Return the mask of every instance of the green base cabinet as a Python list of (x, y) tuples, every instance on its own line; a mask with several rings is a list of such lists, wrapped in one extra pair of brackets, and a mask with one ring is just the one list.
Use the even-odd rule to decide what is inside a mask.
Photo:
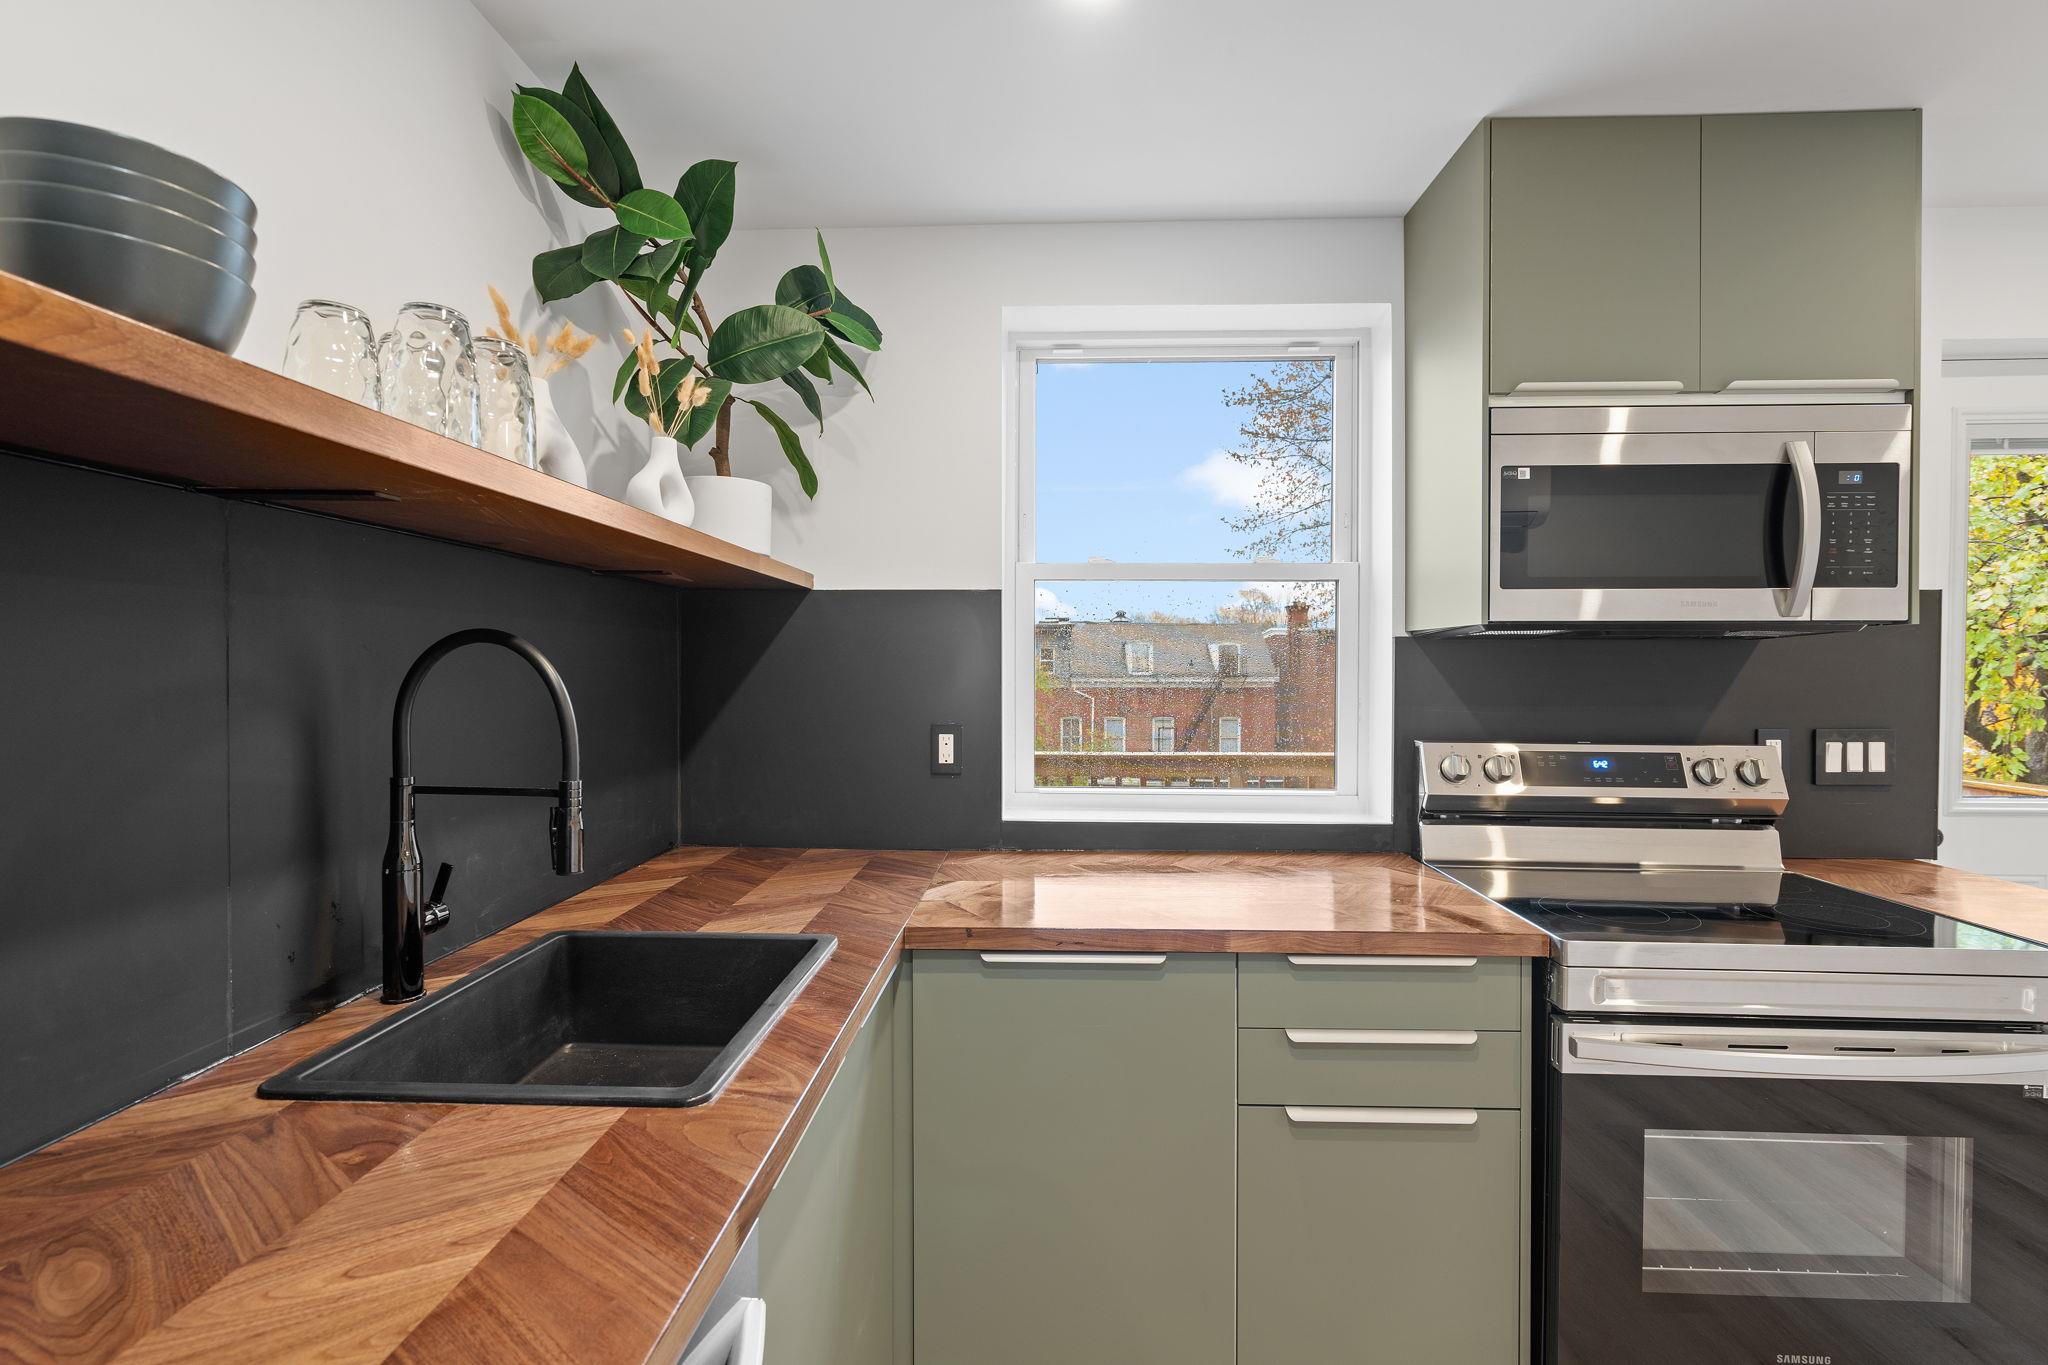
[(1228, 955), (1176, 955), (1103, 962), (1104, 955), (921, 953), (913, 955), (914, 1355), (918, 1365), (1228, 1365), (1238, 1360), (1233, 1324), (1236, 1019), (1235, 961)]
[(1249, 1106), (1239, 1109), (1238, 1360), (1259, 1365), (1515, 1365), (1524, 1344), (1520, 1114), (1511, 1110), (1443, 1111), (1391, 1110), (1342, 1110)]
[(898, 1337), (908, 1310), (907, 1285), (899, 1267), (905, 1230), (899, 1226), (899, 1206), (908, 1206), (899, 1164), (903, 1138), (898, 1126), (898, 1092), (907, 1059), (907, 995), (901, 972), (887, 985), (848, 1052), (759, 1216), (760, 1293), (769, 1305), (766, 1365), (892, 1365), (900, 1358)]

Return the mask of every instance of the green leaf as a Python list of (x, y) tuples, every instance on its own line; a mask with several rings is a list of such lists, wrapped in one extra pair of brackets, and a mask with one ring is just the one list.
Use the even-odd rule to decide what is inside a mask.
[(635, 350), (629, 349), (615, 376), (612, 398), (614, 403), (620, 402), (629, 388), (634, 384), (634, 377), (638, 367), (637, 354)]
[(593, 233), (582, 245), (582, 263), (589, 272), (600, 279), (616, 280), (635, 260), (644, 239), (636, 237), (618, 226)]
[(819, 256), (820, 266), (828, 286), (836, 292), (836, 283), (833, 278), (833, 271), (821, 229), (814, 229)]
[(578, 175), (588, 175), (588, 156), (580, 138), (568, 121), (547, 103), (536, 96), (520, 93), (515, 95), (513, 110), (513, 127), (516, 139), (529, 160), (546, 175), (567, 187), (578, 188)]
[(665, 276), (671, 276), (681, 257), (685, 244), (679, 240), (664, 243), (635, 258), (623, 273), (630, 277), (660, 280)]
[(807, 497), (815, 498), (818, 486), (817, 476), (807, 457), (800, 439), (794, 431), (780, 415), (763, 403), (752, 399), (745, 399), (757, 411), (776, 433), (786, 459), (796, 469), (800, 484)]
[(614, 120), (597, 96), (577, 64), (572, 69), (562, 93), (579, 107), (593, 123), (613, 160), (622, 194), (640, 188), (642, 183), (636, 161)]
[(620, 182), (617, 167), (598, 129), (586, 113), (564, 94), (542, 87), (518, 87), (518, 94), (546, 105), (573, 130), (586, 158), (586, 176), (600, 193), (594, 194), (579, 184), (565, 185), (565, 191), (580, 202), (599, 207), (620, 194)]
[(806, 408), (818, 423), (821, 436), (825, 430), (824, 416), (819, 395), (815, 386), (801, 367), (781, 376), (782, 382), (796, 392)]
[(839, 320), (828, 317), (824, 324), (837, 336), (871, 351), (880, 349), (882, 336), (881, 328), (867, 312), (851, 302), (844, 294), (835, 292), (831, 311)]
[(533, 260), (532, 280), (537, 295), (542, 302), (552, 302), (571, 297), (599, 281), (583, 264), (583, 245), (571, 245), (539, 254)]
[(828, 333), (821, 348), (821, 353), (852, 377), (873, 400), (873, 394), (862, 372), (848, 355)]
[(738, 383), (765, 383), (801, 366), (823, 343), (823, 331), (817, 320), (796, 309), (776, 304), (763, 304), (738, 311), (716, 326), (708, 350), (708, 361), (714, 374)]
[[(830, 360), (821, 345), (820, 350), (804, 363), (802, 369), (808, 372), (821, 382), (829, 385), (833, 378)], [(825, 340), (830, 341), (829, 335)]]
[(879, 349), (881, 342), (880, 338), (859, 321), (842, 311), (836, 309), (826, 313), (821, 321), (839, 336), (854, 344), (871, 351)]
[(691, 222), (683, 207), (672, 197), (658, 190), (642, 188), (624, 196), (617, 202), (614, 210), (620, 225), (637, 236), (665, 241), (691, 238)]
[(807, 313), (815, 314), (831, 308), (834, 302), (835, 290), (822, 270), (809, 264), (789, 269), (778, 282), (774, 296), (777, 303)]
[(736, 162), (714, 159), (701, 161), (691, 166), (678, 181), (675, 196), (696, 228), (696, 240), (691, 252), (693, 269), (700, 269), (711, 262), (728, 237), (733, 224), (736, 189)]
[(707, 387), (711, 397), (703, 404), (691, 410), (685, 417), (676, 439), (685, 446), (692, 448), (714, 429), (718, 415), (730, 396), (732, 385), (728, 380), (712, 379)]
[[(689, 361), (681, 358), (670, 358), (659, 362), (653, 387), (662, 413), (664, 429), (673, 427), (675, 392), (693, 368)], [(624, 398), (624, 405), (631, 414), (644, 421), (649, 410), (646, 396), (641, 392), (636, 379), (627, 388)]]

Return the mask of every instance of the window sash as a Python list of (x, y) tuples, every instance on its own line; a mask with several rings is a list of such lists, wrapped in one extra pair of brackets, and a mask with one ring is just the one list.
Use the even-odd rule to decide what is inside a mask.
[(1125, 720), (1122, 716), (1112, 716), (1103, 718), (1103, 739), (1107, 752), (1124, 753), (1126, 741)]
[(1218, 718), (1217, 727), (1217, 752), (1222, 753), (1242, 753), (1242, 735), (1241, 718), (1236, 716), (1226, 716)]
[(2048, 453), (2048, 413), (1985, 413), (1959, 416), (1955, 446), (1954, 581), (1957, 586), (1944, 609), (1944, 626), (1949, 638), (1944, 660), (1944, 697), (1953, 699), (1944, 706), (1944, 781), (1952, 810), (2048, 814), (2048, 798), (2020, 793), (1998, 793), (1968, 786), (1962, 763), (1965, 705), (1964, 681), (1968, 652), (1965, 638), (1968, 622), (1967, 598), (1975, 586), (1970, 564), (1973, 474), (1976, 460)]

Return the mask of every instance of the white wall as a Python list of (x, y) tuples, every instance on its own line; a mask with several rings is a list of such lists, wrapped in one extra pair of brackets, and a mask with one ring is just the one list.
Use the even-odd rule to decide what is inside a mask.
[[(10, 4), (2, 57), (7, 112), (83, 122), (158, 143), (206, 164), (250, 192), (258, 207), (257, 305), (238, 356), (274, 369), (298, 300), (313, 295), (355, 303), (384, 320), (408, 300), (430, 300), (460, 307), (480, 329), (492, 316), (485, 285), (495, 283), (536, 322), (529, 281), (531, 256), (592, 229), (564, 223), (563, 209), (580, 213), (526, 166), (506, 123), (514, 83), (534, 83), (534, 75), (466, 0), (364, 0), (319, 4), (298, 0), (211, 0), (199, 5), (127, 1), (98, 6)], [(628, 476), (609, 430), (609, 386), (620, 349), (612, 344), (586, 358), (587, 383), (557, 381), (558, 407), (594, 465), (594, 486), (616, 493)], [(615, 339), (618, 314), (596, 295), (573, 302), (568, 316)]]
[[(822, 588), (997, 588), (1001, 582), (1002, 309), (1043, 305), (1394, 303), (1398, 340), (1402, 227), (1398, 219), (826, 229), (836, 279), (885, 331), (885, 349), (868, 360), (873, 403), (842, 379), (827, 406), (827, 435), (801, 425), (821, 482), (817, 500), (807, 505), (772, 438), (754, 413), (742, 411), (735, 418), (735, 473), (772, 480), (778, 490), (774, 553), (814, 572)], [(714, 318), (771, 296), (784, 269), (816, 260), (810, 231), (736, 232), (706, 280), (705, 291)], [(792, 397), (778, 407), (801, 415)], [(709, 469), (684, 457), (692, 473)]]
[(1923, 585), (1944, 589), (1943, 624), (1948, 637), (1944, 661), (1944, 735), (1941, 860), (2001, 876), (2048, 878), (2048, 801), (2032, 807), (1958, 806), (1951, 778), (1958, 762), (1950, 718), (1960, 711), (1960, 624), (1962, 612), (1958, 569), (1963, 512), (1958, 492), (1956, 429), (1961, 412), (2008, 410), (2048, 411), (2048, 376), (1947, 378), (1941, 374), (1941, 346), (1948, 339), (2035, 338), (2048, 336), (2048, 207), (1929, 208), (1925, 219), (1923, 244), (1922, 487), (1921, 573)]

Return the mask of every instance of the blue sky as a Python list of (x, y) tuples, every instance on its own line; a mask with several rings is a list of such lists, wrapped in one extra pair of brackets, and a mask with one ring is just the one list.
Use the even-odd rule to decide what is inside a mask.
[[(1236, 446), (1244, 410), (1225, 406), (1224, 392), (1246, 386), (1273, 362), (1209, 361), (1133, 362), (1048, 361), (1037, 365), (1035, 421), (1037, 561), (1045, 563), (1085, 562), (1099, 556), (1122, 562), (1229, 562), (1246, 537), (1230, 531), (1225, 519), (1241, 514), (1255, 487), (1255, 474), (1224, 453)], [(1103, 618), (1115, 611), (1161, 611), (1200, 617), (1216, 604), (1236, 600), (1238, 583), (1167, 583), (1063, 582), (1041, 589), (1038, 613)]]

